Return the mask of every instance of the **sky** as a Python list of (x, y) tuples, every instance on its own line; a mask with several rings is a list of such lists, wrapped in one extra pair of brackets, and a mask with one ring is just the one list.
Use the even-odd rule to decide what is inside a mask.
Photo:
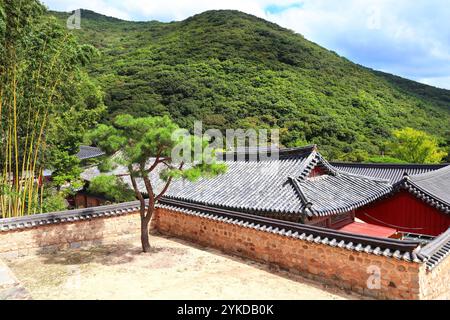
[(156, 20), (167, 22), (182, 20), (195, 14), (214, 9), (236, 9), (268, 20), (301, 34), (306, 38), (359, 64), (378, 70), (383, 71), (442, 88), (450, 89), (450, 6), (448, 0), (272, 0), (99, 0), (40, 0), (51, 9), (61, 11), (71, 11), (79, 8), (88, 9), (107, 15), (127, 20), (141, 21)]

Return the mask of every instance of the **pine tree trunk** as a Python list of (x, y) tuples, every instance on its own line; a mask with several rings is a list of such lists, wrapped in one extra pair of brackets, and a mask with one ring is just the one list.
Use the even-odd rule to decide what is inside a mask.
[(145, 218), (143, 219), (141, 219), (141, 241), (143, 252), (150, 252), (151, 248), (149, 241), (149, 220)]

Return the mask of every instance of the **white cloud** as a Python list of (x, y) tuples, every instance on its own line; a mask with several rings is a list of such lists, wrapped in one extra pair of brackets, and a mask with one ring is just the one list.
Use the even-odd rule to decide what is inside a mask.
[[(442, 0), (418, 1), (400, 0), (396, 1), (382, 0), (368, 0), (364, 1), (350, 0), (338, 1), (316, 0), (305, 0), (302, 9), (291, 9), (277, 15), (271, 15), (269, 19), (301, 33), (306, 37), (357, 62), (370, 67), (418, 80), (426, 78), (442, 78), (450, 75), (450, 18), (450, 8), (447, 2)], [(450, 89), (449, 84), (441, 81), (440, 85)]]
[(446, 89), (450, 89), (450, 76), (446, 76), (448, 77), (442, 77), (428, 78), (418, 79), (418, 83), (419, 82), (433, 86), (440, 88)]
[[(277, 23), (304, 35), (308, 39), (337, 52), (358, 63), (374, 68), (421, 81), (425, 79), (444, 79), (450, 75), (450, 7), (447, 0), (340, 0), (230, 0), (224, 1), (202, 0), (130, 0), (126, 1), (112, 0), (43, 0), (53, 9), (70, 11), (81, 7), (124, 19), (141, 20), (159, 20), (163, 21), (182, 20), (194, 14), (213, 9), (236, 9)], [(268, 7), (273, 5), (284, 10), (269, 11)], [(444, 81), (439, 84), (450, 89), (448, 82)], [(431, 80), (430, 84), (437, 83)]]

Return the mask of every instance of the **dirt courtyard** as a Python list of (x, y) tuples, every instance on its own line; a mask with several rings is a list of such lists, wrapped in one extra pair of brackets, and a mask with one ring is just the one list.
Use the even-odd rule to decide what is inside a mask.
[(155, 252), (147, 254), (141, 253), (139, 239), (120, 239), (111, 244), (88, 248), (70, 249), (57, 253), (3, 260), (34, 299), (243, 299), (288, 299), (292, 300), (307, 299), (359, 299), (357, 295), (348, 295), (283, 271), (270, 270), (266, 265), (226, 255), (212, 249), (207, 249), (176, 239), (152, 235), (151, 240)]

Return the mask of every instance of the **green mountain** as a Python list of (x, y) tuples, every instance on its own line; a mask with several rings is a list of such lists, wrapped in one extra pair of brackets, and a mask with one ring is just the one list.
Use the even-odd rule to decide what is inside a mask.
[[(307, 143), (317, 143), (328, 157), (337, 159), (346, 154), (365, 156), (379, 154), (393, 129), (407, 126), (426, 131), (440, 137), (443, 146), (450, 146), (450, 91), (428, 86), (360, 66), (307, 40), (302, 36), (265, 20), (237, 11), (208, 11), (179, 22), (163, 23), (155, 21), (145, 22), (128, 22), (82, 10), (81, 30), (74, 31), (82, 42), (92, 44), (102, 53), (88, 71), (105, 90), (105, 102), (109, 109), (109, 120), (118, 114), (151, 115), (170, 114), (182, 127), (191, 128), (194, 120), (202, 120), (206, 128), (261, 128), (276, 127), (281, 129), (281, 140), (286, 147)], [(64, 24), (69, 14), (52, 12)]]

